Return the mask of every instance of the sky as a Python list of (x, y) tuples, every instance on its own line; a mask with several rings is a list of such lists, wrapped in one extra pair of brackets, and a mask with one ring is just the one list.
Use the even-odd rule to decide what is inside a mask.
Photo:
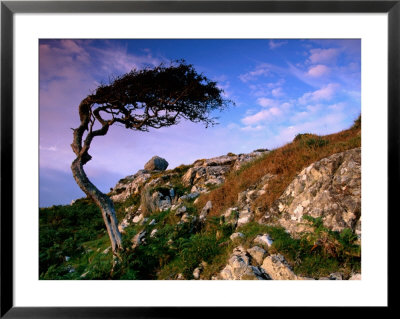
[(361, 112), (361, 41), (356, 39), (215, 39), (211, 40), (170, 39), (88, 40), (55, 39), (39, 41), (39, 116), (39, 156), (40, 167), (39, 201), (40, 207), (64, 204), (85, 196), (74, 181), (70, 168), (74, 155), (70, 146), (72, 139), (72, 129), (79, 126), (78, 106), (81, 101), (101, 84), (108, 83), (112, 78), (126, 73), (133, 69), (152, 67), (178, 59), (183, 59), (208, 78), (217, 82), (218, 87), (224, 90), (224, 97), (236, 103), (227, 109), (213, 113), (218, 119), (218, 125), (206, 129), (204, 125), (183, 121), (175, 126), (142, 132), (131, 131), (119, 126), (112, 126), (106, 136), (97, 137), (93, 140), (90, 153), (93, 159), (84, 166), (88, 177), (102, 192), (108, 192), (120, 179), (137, 172), (154, 154), (164, 158), (169, 162), (168, 170), (183, 164), (191, 164), (197, 159), (223, 155), (229, 153), (247, 153), (260, 148), (274, 149), (291, 141), (298, 133), (330, 134), (350, 127)]

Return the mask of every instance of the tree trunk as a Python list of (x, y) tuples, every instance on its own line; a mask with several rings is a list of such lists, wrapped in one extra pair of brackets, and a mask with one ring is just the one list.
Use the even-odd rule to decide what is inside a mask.
[(79, 186), (85, 193), (88, 197), (92, 199), (100, 209), (103, 217), (104, 222), (106, 226), (111, 243), (112, 249), (114, 255), (118, 255), (118, 251), (122, 250), (122, 238), (120, 233), (118, 229), (118, 221), (116, 217), (114, 205), (111, 199), (106, 195), (101, 192), (95, 185), (91, 183), (86, 174), (83, 168), (82, 157), (78, 157), (72, 162), (71, 169), (75, 180)]

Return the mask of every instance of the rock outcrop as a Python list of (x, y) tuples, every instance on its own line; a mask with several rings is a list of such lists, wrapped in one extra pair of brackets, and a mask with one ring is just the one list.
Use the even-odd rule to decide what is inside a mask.
[[(280, 176), (269, 174), (263, 176), (256, 184), (237, 194), (237, 200), (234, 206), (221, 213), (221, 223), (230, 224), (233, 230), (254, 221), (275, 226), (282, 226), (293, 238), (305, 231), (311, 231), (310, 222), (304, 219), (305, 215), (322, 219), (324, 226), (334, 231), (341, 231), (346, 228), (351, 228), (361, 237), (361, 149), (357, 148), (324, 158), (303, 169), (287, 187), (281, 196), (266, 212), (259, 213), (252, 203), (268, 191), (269, 183)], [(191, 204), (203, 193), (224, 182), (227, 174), (233, 170), (238, 169), (244, 164), (268, 152), (265, 150), (248, 154), (230, 155), (195, 161), (186, 171), (180, 171), (180, 175), (173, 171), (168, 171), (159, 175), (163, 168), (154, 162), (154, 166), (145, 165), (146, 169), (124, 179), (117, 184), (111, 193), (113, 201), (122, 201), (132, 195), (141, 195), (140, 205), (126, 208), (127, 214), (119, 226), (121, 231), (131, 224), (143, 224), (148, 221), (146, 209), (155, 212), (171, 209), (177, 224), (190, 223), (191, 231), (204, 227), (213, 204), (210, 200), (198, 212), (193, 212)], [(229, 244), (239, 245), (234, 249), (225, 266), (213, 279), (232, 280), (303, 280), (310, 279), (296, 275), (284, 256), (271, 247), (274, 241), (268, 233), (259, 233), (249, 245), (249, 243), (240, 229), (230, 235)], [(133, 248), (145, 244), (146, 232), (141, 231), (132, 240)], [(207, 264), (203, 263), (193, 270), (193, 279), (200, 279)], [(328, 276), (319, 278), (319, 280), (342, 280), (345, 276), (340, 273), (333, 273)], [(159, 229), (155, 228), (149, 232), (150, 239), (156, 236)], [(359, 281), (361, 274), (353, 274), (350, 279)], [(217, 241), (221, 236), (221, 232), (216, 232)], [(181, 183), (180, 189), (176, 188), (177, 183)], [(241, 243), (247, 247), (240, 246)]]
[[(361, 233), (361, 147), (344, 152), (335, 154), (314, 163), (302, 170), (286, 189), (282, 195), (275, 203), (268, 213), (266, 217), (274, 216), (278, 219), (278, 223), (285, 228), (292, 234), (308, 230), (308, 223), (304, 222), (303, 216), (307, 214), (314, 218), (321, 217), (323, 221), (324, 226), (335, 231), (341, 231), (345, 228), (352, 228), (359, 236)], [(268, 219), (264, 217), (263, 221), (268, 223)]]
[(217, 277), (217, 279), (228, 280), (263, 280), (270, 279), (268, 275), (263, 271), (263, 269), (257, 266), (253, 266), (251, 262), (252, 257), (243, 247), (239, 246), (234, 249), (232, 254), (227, 264)]
[(111, 193), (111, 199), (115, 202), (121, 202), (126, 200), (129, 196), (139, 194), (142, 187), (146, 182), (150, 179), (151, 175), (148, 171), (144, 170), (139, 170), (136, 174), (128, 176), (120, 180), (113, 189)]
[(261, 267), (270, 277), (273, 280), (296, 280), (300, 279), (293, 271), (285, 259), (281, 254), (276, 254), (266, 257), (264, 260)]
[(204, 189), (204, 186), (219, 185), (225, 181), (225, 177), (228, 172), (232, 170), (238, 170), (242, 165), (251, 161), (269, 152), (268, 150), (260, 150), (260, 151), (247, 154), (233, 155), (228, 155), (195, 161), (193, 165), (182, 178), (183, 183), (190, 186), (195, 185)]
[[(225, 176), (232, 170), (237, 170), (244, 164), (249, 162), (269, 152), (268, 150), (259, 150), (248, 154), (232, 155), (225, 155), (208, 159), (200, 160), (195, 161), (183, 176), (181, 180), (184, 185), (191, 188), (191, 192), (182, 196), (182, 200), (187, 199), (192, 199), (197, 197), (202, 193), (207, 192), (209, 188), (222, 184), (225, 180)], [(110, 194), (111, 199), (115, 202), (122, 202), (133, 195), (140, 194), (144, 186), (147, 186), (150, 179), (153, 173), (165, 171), (168, 166), (168, 162), (165, 159), (155, 156), (144, 165), (145, 170), (139, 170), (136, 174), (128, 176), (120, 180), (112, 190)], [(166, 185), (165, 181), (173, 176), (167, 170), (161, 179), (151, 180), (152, 187)], [(169, 196), (171, 200), (175, 196), (170, 194)], [(174, 187), (170, 187), (172, 191)]]

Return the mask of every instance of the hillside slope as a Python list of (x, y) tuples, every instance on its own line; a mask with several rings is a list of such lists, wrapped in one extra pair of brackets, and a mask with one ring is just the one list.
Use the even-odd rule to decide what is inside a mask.
[(350, 129), (326, 136), (299, 134), (292, 143), (272, 151), (261, 149), (248, 154), (229, 154), (215, 158), (198, 160), (191, 165), (183, 165), (171, 170), (154, 170), (158, 165), (150, 166), (153, 170), (142, 170), (119, 181), (109, 194), (115, 204), (125, 249), (120, 262), (113, 268), (113, 259), (99, 210), (87, 199), (80, 199), (69, 205), (40, 209), (40, 279), (274, 279), (358, 279), (361, 266), (361, 121), (360, 117)]

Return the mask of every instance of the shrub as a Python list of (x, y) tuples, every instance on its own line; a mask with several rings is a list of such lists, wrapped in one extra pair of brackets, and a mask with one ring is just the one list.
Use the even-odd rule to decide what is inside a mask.
[(361, 113), (359, 116), (354, 122), (353, 126), (351, 127), (352, 129), (357, 130), (361, 129)]

